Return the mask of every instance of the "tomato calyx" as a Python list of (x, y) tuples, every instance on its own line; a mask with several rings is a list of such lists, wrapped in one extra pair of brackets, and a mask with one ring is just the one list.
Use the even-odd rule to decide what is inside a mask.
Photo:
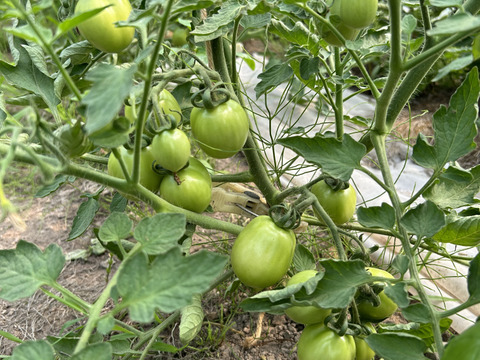
[(358, 290), (357, 301), (362, 301), (364, 300), (370, 303), (375, 307), (379, 306), (381, 302), (379, 295), (383, 290), (384, 288), (383, 284), (378, 283), (380, 284), (374, 284), (370, 285), (366, 284), (359, 287)]
[(339, 191), (348, 189), (350, 186), (350, 184), (339, 179), (336, 179), (332, 177), (324, 177), (324, 179), (323, 179), (328, 186), (334, 191)]
[(272, 219), (275, 224), (280, 228), (288, 230), (296, 228), (300, 225), (301, 219), (301, 214), (295, 207), (284, 204), (280, 204), (272, 206), (269, 210), (269, 215)]
[(191, 102), (193, 106), (198, 108), (213, 109), (224, 103), (225, 103), (231, 99), (231, 95), (227, 89), (221, 87), (219, 86), (223, 86), (223, 83), (219, 83), (211, 88), (205, 88), (200, 90), (193, 94), (191, 98)]

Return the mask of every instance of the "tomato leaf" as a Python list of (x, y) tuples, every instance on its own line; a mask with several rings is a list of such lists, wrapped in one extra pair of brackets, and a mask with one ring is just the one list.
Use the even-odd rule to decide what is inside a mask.
[(461, 334), (454, 337), (450, 340), (446, 347), (443, 355), (441, 360), (455, 360), (459, 359), (466, 360), (476, 360), (480, 358), (480, 348), (478, 345), (478, 340), (480, 337), (480, 323), (476, 323), (476, 324), (461, 333)]
[[(449, 107), (441, 106), (435, 113), (433, 117), (434, 135), (434, 146), (430, 145), (424, 136), (420, 134), (414, 147), (412, 157), (414, 161), (421, 166), (439, 171), (443, 168), (446, 163), (453, 161), (473, 150), (476, 146), (473, 140), (477, 133), (475, 122), (477, 118), (477, 105), (479, 94), (478, 68), (473, 68), (469, 73), (461, 85), (451, 97)], [(454, 28), (454, 32), (460, 31)]]
[(330, 259), (321, 261), (320, 265), (324, 268), (324, 272), (320, 272), (315, 276), (303, 283), (290, 285), (280, 290), (265, 291), (258, 294), (243, 301), (240, 306), (247, 311), (280, 313), (291, 305), (312, 305), (323, 308), (340, 308), (348, 306), (356, 293), (357, 287), (368, 282), (371, 276), (366, 271), (363, 262), (359, 260), (347, 261), (342, 261)]
[(362, 207), (357, 208), (357, 217), (359, 222), (362, 226), (374, 228), (393, 229), (395, 225), (395, 212), (392, 206), (383, 202), (381, 205), (382, 206)]
[(435, 26), (430, 30), (426, 33), (430, 36), (456, 34), (460, 32), (468, 31), (473, 30), (480, 27), (480, 17), (471, 15), (471, 14), (465, 12), (452, 15), (434, 23)]
[(124, 212), (126, 208), (128, 201), (125, 197), (123, 197), (120, 193), (116, 192), (113, 197), (111, 201), (110, 208), (111, 213), (115, 212)]
[(446, 221), (444, 213), (432, 202), (427, 200), (427, 201), (410, 210), (401, 218), (400, 223), (407, 231), (416, 235), (418, 239), (420, 239), (426, 236), (428, 237), (432, 236), (440, 230), (444, 226)]
[[(311, 54), (316, 55), (318, 54), (320, 46), (320, 42), (318, 36), (310, 31), (303, 23), (299, 21), (294, 23), (286, 18), (285, 20), (281, 21), (273, 19), (271, 21), (272, 25), (269, 29), (269, 31), (280, 36), (282, 38), (293, 44), (299, 45), (309, 50)], [(319, 69), (317, 66), (317, 71)]]
[(439, 242), (449, 243), (457, 245), (468, 246), (475, 246), (480, 243), (480, 215), (458, 218), (452, 221), (449, 221), (442, 229), (432, 236), (432, 239)]
[(473, 301), (477, 303), (480, 302), (480, 254), (477, 254), (473, 260), (470, 263), (467, 280), (468, 287), (468, 291), (470, 296), (469, 300)]
[(145, 323), (153, 321), (155, 309), (169, 313), (187, 306), (191, 302), (193, 295), (200, 293), (208, 289), (213, 280), (222, 272), (227, 261), (225, 257), (211, 252), (201, 251), (189, 256), (183, 256), (179, 248), (173, 248), (163, 255), (156, 257), (150, 265), (148, 261), (147, 254), (139, 253), (128, 260), (119, 275), (117, 286), (118, 294), (123, 297), (122, 304), (128, 306), (131, 320)]
[(82, 235), (88, 228), (92, 222), (96, 214), (99, 209), (99, 204), (97, 200), (91, 197), (80, 205), (76, 215), (73, 221), (72, 227), (67, 240), (69, 241), (74, 239)]
[(191, 304), (188, 305), (181, 310), (181, 319), (179, 327), (179, 335), (180, 339), (183, 344), (187, 344), (195, 338), (201, 329), (202, 325), (203, 325), (204, 313), (201, 302), (202, 297), (199, 293), (193, 296)]
[(90, 344), (85, 348), (71, 357), (70, 360), (93, 360), (91, 359), (100, 360), (111, 360), (113, 355), (112, 348), (110, 344), (106, 342), (102, 343)]
[(102, 129), (112, 122), (123, 105), (123, 100), (128, 96), (133, 85), (133, 78), (137, 68), (136, 64), (126, 68), (122, 68), (102, 63), (97, 66), (87, 73), (86, 79), (93, 82), (90, 92), (82, 99), (82, 103), (87, 106), (86, 116), (87, 118), (85, 128), (88, 135)]
[(56, 280), (64, 266), (65, 258), (60, 247), (55, 244), (50, 245), (42, 252), (36, 245), (20, 240), (15, 249), (0, 250), (0, 298), (9, 301), (13, 301), (33, 295), (40, 286), (46, 284), (53, 284)]
[[(174, 2), (172, 9), (172, 14), (181, 14), (189, 12), (195, 10), (208, 8), (213, 5), (213, 1), (209, 0), (179, 0)], [(149, 2), (149, 6), (156, 3), (158, 4), (159, 2), (164, 3), (160, 0), (153, 0)]]
[(342, 142), (333, 137), (329, 136), (318, 135), (312, 138), (308, 138), (299, 136), (284, 138), (279, 140), (278, 143), (291, 149), (301, 156), (307, 161), (321, 167), (323, 172), (335, 178), (345, 181), (349, 181), (354, 169), (360, 167), (360, 161), (366, 153), (366, 149), (364, 145), (356, 141), (349, 134), (345, 134)]
[(113, 212), (104, 222), (100, 228), (98, 235), (100, 239), (104, 242), (117, 241), (127, 238), (130, 234), (132, 227), (133, 223), (126, 214), (117, 212)]
[(296, 247), (293, 259), (293, 264), (297, 273), (305, 270), (312, 270), (316, 269), (315, 259), (312, 253), (303, 245), (298, 243)]
[(50, 344), (46, 341), (42, 340), (36, 341), (28, 341), (24, 342), (13, 349), (11, 360), (30, 360), (35, 359), (50, 360), (54, 360), (55, 357), (54, 350)]
[(55, 94), (54, 85), (54, 80), (40, 71), (29, 54), (23, 46), (24, 45), (20, 40), (16, 39), (14, 49), (18, 57), (18, 60), (16, 66), (11, 65), (4, 61), (0, 61), (0, 74), (2, 74), (9, 83), (38, 95), (42, 98), (50, 109), (55, 110), (60, 101)]
[(386, 360), (403, 360), (407, 359), (412, 360), (422, 360), (427, 358), (423, 355), (426, 349), (426, 344), (419, 338), (415, 336), (403, 333), (378, 333), (369, 335), (365, 340), (370, 347), (375, 351), (375, 353)]
[(265, 71), (258, 75), (260, 82), (256, 85), (254, 89), (256, 94), (257, 99), (263, 94), (269, 90), (276, 87), (281, 84), (289, 80), (293, 75), (293, 70), (287, 63), (273, 65), (265, 70)]
[(431, 322), (431, 318), (430, 318), (428, 309), (425, 304), (420, 303), (416, 303), (406, 307), (402, 309), (402, 315), (409, 321), (421, 323), (425, 324)]
[(55, 177), (55, 178), (52, 183), (46, 185), (39, 189), (35, 195), (36, 198), (42, 198), (47, 196), (59, 189), (61, 186), (68, 182), (68, 183), (72, 183), (75, 181), (75, 177), (61, 174), (60, 174)]
[(409, 303), (408, 294), (407, 290), (406, 289), (406, 284), (402, 282), (400, 282), (393, 285), (389, 285), (387, 284), (384, 289), (386, 295), (394, 301), (399, 307), (404, 308), (402, 307), (407, 307)]
[(434, 184), (427, 189), (427, 191), (422, 194), (423, 197), (434, 202), (438, 206), (443, 209), (454, 209), (471, 204), (475, 203), (475, 196), (480, 190), (480, 165), (477, 165), (468, 171), (452, 166), (445, 170), (445, 171), (437, 180)]
[(134, 234), (135, 239), (143, 245), (142, 248), (147, 254), (154, 255), (163, 253), (178, 245), (178, 240), (185, 234), (186, 218), (184, 214), (160, 213), (151, 217), (142, 219), (135, 229)]

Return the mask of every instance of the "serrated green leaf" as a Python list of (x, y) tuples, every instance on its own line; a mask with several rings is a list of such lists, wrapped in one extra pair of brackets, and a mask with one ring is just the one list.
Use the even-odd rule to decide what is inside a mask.
[(56, 109), (56, 107), (60, 102), (60, 101), (55, 94), (54, 85), (54, 80), (39, 70), (34, 64), (27, 51), (21, 46), (23, 44), (16, 38), (15, 43), (14, 50), (18, 57), (18, 60), (16, 66), (11, 65), (4, 61), (0, 61), (0, 74), (2, 74), (8, 82), (16, 87), (22, 88), (31, 92), (41, 97), (49, 107), (51, 109)]
[(268, 25), (270, 23), (271, 19), (272, 18), (270, 13), (262, 13), (264, 14), (250, 15), (245, 16), (240, 20), (240, 24), (243, 28), (245, 30), (250, 28), (257, 29), (261, 28)]
[(375, 333), (368, 336), (365, 340), (370, 347), (374, 350), (376, 354), (382, 357), (386, 360), (403, 360), (407, 359), (412, 360), (421, 360), (428, 359), (423, 355), (426, 350), (426, 344), (418, 337), (403, 333)]
[(54, 350), (51, 345), (47, 342), (43, 340), (36, 341), (28, 341), (24, 342), (13, 349), (11, 360), (31, 360), (35, 359), (50, 360), (54, 360), (55, 357)]
[(309, 29), (305, 26), (303, 22), (298, 22), (294, 23), (287, 20), (279, 21), (281, 20), (272, 19), (271, 21), (272, 27), (269, 28), (269, 31), (278, 35), (283, 39), (284, 39), (291, 43), (296, 44), (309, 50), (312, 55), (317, 55), (320, 47), (320, 43), (319, 39), (317, 35), (309, 31)]
[(407, 307), (409, 303), (408, 294), (406, 284), (402, 282), (400, 282), (393, 285), (391, 285), (387, 284), (384, 289), (385, 294), (396, 303), (399, 307), (404, 308), (402, 307)]
[(301, 156), (307, 161), (322, 168), (322, 172), (343, 181), (349, 181), (354, 169), (360, 167), (360, 162), (367, 150), (364, 145), (356, 141), (349, 134), (344, 134), (343, 141), (339, 141), (333, 137), (322, 136), (318, 135), (312, 138), (301, 137), (299, 136), (291, 137), (278, 140), (278, 143), (291, 149)]
[(475, 122), (477, 118), (477, 106), (479, 91), (478, 68), (473, 68), (469, 73), (461, 85), (451, 97), (448, 109), (442, 105), (435, 113), (433, 117), (434, 135), (434, 146), (429, 145), (425, 137), (421, 135), (417, 138), (417, 142), (413, 148), (413, 159), (421, 166), (439, 171), (443, 168), (445, 164), (451, 161), (455, 161), (475, 148), (476, 144), (473, 140), (477, 133)]
[(315, 259), (313, 255), (303, 244), (297, 243), (296, 248), (294, 253), (293, 262), (292, 262), (294, 266), (296, 271), (299, 272), (306, 270), (312, 270), (316, 269), (316, 264)]
[(407, 256), (402, 254), (397, 254), (399, 255), (396, 255), (392, 263), (392, 267), (396, 270), (401, 274), (405, 274), (407, 272), (409, 265), (410, 260)]
[(212, 14), (205, 19), (203, 23), (195, 28), (196, 29), (190, 33), (196, 37), (202, 38), (202, 36), (209, 35), (217, 32), (222, 27), (231, 25), (237, 17), (246, 12), (247, 6), (237, 1), (229, 0), (231, 1), (225, 1), (217, 12)]
[[(4, 28), (4, 32), (5, 31), (19, 38), (26, 40), (31, 41), (40, 45), (42, 44), (39, 37), (30, 25), (26, 24), (18, 27), (12, 28)], [(37, 23), (36, 26), (45, 40), (49, 43), (53, 37), (50, 29), (44, 27)]]
[(207, 290), (213, 280), (220, 275), (227, 261), (225, 257), (218, 254), (203, 251), (184, 257), (179, 248), (173, 248), (161, 256), (157, 256), (153, 262), (149, 265), (147, 256), (143, 253), (139, 253), (128, 260), (118, 276), (117, 290), (122, 299), (122, 304), (128, 307), (130, 316), (133, 321), (147, 323), (153, 320), (155, 308), (168, 313), (180, 309), (189, 304), (194, 294), (200, 293)]
[(113, 355), (112, 348), (110, 344), (105, 342), (106, 343), (100, 343), (90, 344), (85, 348), (71, 357), (70, 360), (93, 360), (91, 359), (100, 360), (111, 360)]
[(101, 241), (105, 242), (118, 241), (126, 239), (130, 234), (133, 224), (132, 220), (124, 213), (117, 212), (113, 212), (104, 222), (100, 228), (98, 234)]
[(275, 88), (279, 85), (289, 80), (293, 75), (293, 71), (287, 62), (282, 64), (277, 64), (270, 67), (257, 76), (261, 81), (256, 85), (254, 89), (256, 94), (257, 99), (263, 94), (270, 90), (270, 89)]
[[(209, 7), (213, 5), (213, 1), (209, 0), (177, 0), (173, 5), (172, 10), (172, 14), (181, 14), (189, 12), (196, 10), (209, 8)], [(150, 3), (158, 2), (158, 0), (156, 1)]]
[(457, 245), (468, 246), (477, 246), (480, 242), (480, 215), (475, 215), (477, 216), (462, 217), (447, 223), (444, 227), (433, 236), (432, 239), (439, 242), (449, 243)]
[(417, 303), (403, 308), (402, 311), (402, 315), (409, 321), (427, 324), (431, 322), (428, 309), (425, 304), (419, 303)]
[(454, 337), (450, 340), (446, 347), (443, 355), (441, 360), (476, 360), (480, 358), (480, 348), (478, 345), (478, 340), (480, 337), (480, 323), (476, 323), (476, 324), (461, 333), (461, 334)]
[(92, 59), (92, 54), (96, 51), (94, 47), (86, 40), (72, 44), (64, 49), (63, 49), (60, 55), (62, 62), (69, 60), (72, 65), (75, 65), (87, 63)]
[(452, 72), (464, 69), (473, 62), (474, 59), (472, 54), (468, 54), (470, 55), (460, 57), (450, 62), (445, 66), (439, 69), (437, 73), (433, 79), (430, 81), (435, 82), (436, 82), (440, 80)]
[(43, 252), (34, 244), (20, 240), (17, 245), (16, 249), (0, 250), (0, 298), (9, 301), (13, 301), (33, 295), (40, 286), (46, 284), (54, 284), (64, 266), (65, 259), (61, 249), (58, 245), (54, 244), (49, 245)]
[(406, 14), (402, 19), (401, 25), (402, 31), (404, 34), (411, 35), (416, 28), (417, 26), (417, 22), (416, 17), (410, 14)]
[(49, 184), (44, 186), (40, 189), (39, 189), (35, 195), (36, 198), (42, 198), (47, 196), (54, 192), (63, 185), (68, 182), (72, 184), (75, 180), (75, 177), (61, 174), (60, 174), (55, 177), (55, 178), (53, 182)]
[(423, 197), (433, 202), (442, 209), (455, 209), (464, 206), (474, 204), (475, 195), (480, 191), (480, 164), (468, 171), (451, 166), (439, 177), (437, 181), (422, 194)]
[(392, 206), (382, 202), (381, 206), (375, 206), (366, 208), (364, 207), (359, 207), (357, 210), (357, 214), (358, 222), (363, 226), (373, 228), (393, 229), (395, 225), (395, 212)]
[(72, 227), (67, 240), (72, 240), (82, 235), (88, 228), (92, 222), (96, 214), (100, 207), (98, 201), (95, 199), (90, 197), (87, 201), (84, 202), (80, 205), (76, 215), (73, 221)]
[(85, 129), (88, 135), (97, 131), (101, 130), (111, 123), (117, 115), (123, 104), (124, 99), (128, 96), (133, 85), (133, 80), (137, 67), (135, 64), (127, 68), (122, 68), (102, 63), (87, 73), (86, 79), (93, 82), (90, 92), (81, 100), (87, 107), (86, 115), (87, 119)]
[(160, 213), (148, 218), (142, 219), (135, 229), (134, 236), (137, 241), (143, 245), (142, 250), (149, 254), (154, 255), (166, 252), (173, 247), (178, 246), (178, 240), (182, 237), (185, 232), (186, 222), (186, 217), (182, 214)]
[(115, 320), (113, 316), (114, 315), (108, 314), (107, 315), (103, 317), (99, 320), (97, 325), (97, 329), (101, 334), (106, 335), (110, 333), (114, 327), (115, 325)]
[(311, 305), (326, 309), (331, 308), (340, 308), (348, 306), (353, 299), (358, 286), (368, 283), (371, 276), (365, 269), (363, 262), (359, 260), (343, 261), (329, 259), (321, 261), (320, 264), (325, 271), (319, 273), (305, 282), (300, 284), (294, 284), (280, 290), (265, 291), (258, 294), (245, 300), (241, 303), (241, 307), (247, 311), (266, 312), (279, 313), (293, 304), (302, 306)]
[(426, 33), (431, 36), (456, 34), (460, 32), (468, 31), (480, 28), (480, 17), (471, 15), (471, 14), (464, 12), (458, 13), (441, 20), (435, 22), (433, 28)]
[(204, 312), (202, 306), (201, 300), (202, 298), (200, 294), (195, 294), (192, 299), (192, 302), (181, 310), (181, 319), (179, 327), (179, 335), (180, 339), (183, 344), (187, 344), (195, 338), (200, 331), (203, 323), (204, 316)]
[(446, 221), (444, 213), (432, 202), (427, 200), (427, 201), (410, 210), (401, 218), (400, 223), (409, 233), (415, 234), (417, 238), (430, 237), (436, 233), (444, 226)]

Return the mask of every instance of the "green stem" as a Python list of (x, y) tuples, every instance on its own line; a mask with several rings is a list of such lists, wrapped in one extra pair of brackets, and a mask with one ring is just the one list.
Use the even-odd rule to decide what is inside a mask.
[(75, 303), (82, 308), (84, 313), (89, 311), (91, 307), (91, 304), (77, 296), (77, 295), (73, 293), (59, 284), (55, 282), (54, 284), (51, 284), (51, 287), (60, 292), (66, 300), (71, 300)]
[[(342, 141), (344, 132), (344, 122), (343, 105), (344, 101), (343, 96), (343, 83), (335, 83), (335, 118), (336, 138), (340, 141)], [(338, 77), (342, 79), (343, 73), (343, 67), (341, 61), (339, 48), (335, 47), (334, 51), (335, 67), (335, 72)]]
[(215, 174), (211, 175), (212, 182), (223, 183), (233, 183), (231, 182), (240, 183), (244, 183), (253, 182), (254, 178), (250, 172), (240, 172), (242, 173), (228, 174)]
[(165, 6), (158, 35), (156, 41), (148, 67), (144, 84), (142, 98), (135, 128), (134, 151), (133, 168), (131, 177), (133, 183), (138, 184), (140, 176), (140, 162), (142, 138), (143, 132), (145, 125), (145, 118), (148, 101), (152, 85), (153, 74), (157, 66), (157, 62), (159, 57), (160, 51), (167, 27), (170, 13), (174, 0), (168, 0)]
[(477, 302), (473, 301), (472, 301), (470, 297), (467, 301), (461, 304), (454, 308), (447, 310), (444, 311), (438, 314), (439, 318), (446, 318), (456, 314), (461, 311), (466, 309), (477, 304)]
[(409, 271), (411, 278), (424, 305), (425, 305), (430, 316), (436, 348), (440, 357), (442, 356), (444, 347), (440, 327), (439, 320), (422, 283), (417, 268), (414, 254), (410, 246), (410, 243), (407, 231), (400, 223), (403, 214), (403, 210), (397, 193), (395, 190), (395, 185), (389, 168), (385, 145), (386, 135), (380, 135), (372, 134), (372, 141), (377, 154), (380, 167), (385, 183), (392, 191), (389, 192), (390, 199), (395, 210), (397, 226), (399, 230), (399, 237), (405, 254), (409, 260)]

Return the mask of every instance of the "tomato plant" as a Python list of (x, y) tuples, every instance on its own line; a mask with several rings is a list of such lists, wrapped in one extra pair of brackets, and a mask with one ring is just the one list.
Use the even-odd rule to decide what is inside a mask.
[(176, 120), (178, 124), (181, 120), (182, 116), (182, 111), (180, 106), (174, 96), (167, 90), (163, 89), (159, 94), (156, 100), (159, 106), (163, 113), (167, 115), (172, 115)]
[(376, 17), (377, 16), (378, 0), (334, 0), (332, 7), (330, 9), (331, 14), (339, 16), (345, 26), (356, 29), (361, 29), (367, 27), (372, 24)]
[(212, 108), (194, 108), (191, 113), (190, 121), (193, 135), (204, 152), (212, 157), (221, 159), (233, 156), (243, 147), (247, 138), (249, 130), (249, 121), (244, 109), (239, 103), (233, 100), (229, 100), (221, 104)]
[(188, 29), (179, 27), (178, 27), (173, 31), (172, 38), (172, 45), (178, 47), (180, 47), (186, 44), (189, 33)]
[(353, 337), (349, 335), (340, 336), (332, 330), (320, 323), (321, 324), (315, 324), (307, 325), (302, 332), (297, 345), (297, 354), (299, 360), (316, 360), (320, 359), (325, 360), (336, 360), (340, 359), (345, 360), (351, 360), (355, 359), (356, 353), (355, 343)]
[(164, 130), (159, 134), (155, 135), (150, 146), (153, 155), (157, 164), (170, 171), (176, 172), (183, 168), (187, 163), (190, 157), (191, 148), (189, 139), (185, 133), (181, 130), (176, 128), (169, 130)]
[(80, 13), (106, 6), (110, 6), (78, 25), (79, 32), (95, 47), (105, 52), (117, 53), (123, 51), (132, 41), (136, 30), (132, 27), (118, 27), (114, 24), (119, 21), (126, 21), (132, 10), (129, 0), (79, 0), (75, 9), (75, 13)]
[[(345, 189), (335, 191), (323, 180), (313, 185), (311, 189), (312, 193), (316, 196), (320, 204), (331, 218), (336, 225), (342, 224), (350, 220), (355, 212), (356, 202), (356, 193), (354, 188), (350, 185)], [(317, 216), (322, 221), (318, 214)]]
[[(355, 40), (359, 33), (359, 29), (357, 29), (347, 26), (342, 22), (334, 25), (335, 27), (341, 34), (346, 40)], [(323, 39), (329, 44), (333, 46), (339, 47), (343, 45), (339, 38), (330, 30), (326, 30), (323, 34)]]
[[(354, 337), (355, 344), (356, 348), (356, 360), (373, 360), (375, 356), (375, 352), (371, 349), (364, 339), (363, 339), (359, 337)], [(371, 333), (376, 333), (375, 329), (371, 323), (365, 323), (364, 325), (368, 328)]]
[(242, 283), (256, 289), (262, 289), (266, 287), (274, 285), (280, 281), (285, 275), (292, 262), (296, 241), (293, 231), (283, 229), (277, 226), (269, 216), (258, 216), (247, 225), (238, 236), (235, 241), (231, 251), (231, 262), (233, 270)]
[[(289, 318), (298, 323), (307, 324), (319, 323), (323, 322), (326, 317), (331, 313), (331, 309), (324, 309), (313, 306), (292, 306), (284, 311)], [(316, 275), (317, 271), (313, 270), (305, 270), (296, 274), (289, 279), (286, 285), (287, 286), (304, 282)]]
[(194, 165), (190, 165), (176, 173), (172, 175), (166, 175), (160, 185), (160, 195), (166, 200), (172, 204), (188, 210), (200, 213), (206, 210), (210, 203), (212, 191), (212, 183), (207, 171), (200, 162), (196, 163), (194, 161)]
[[(376, 306), (367, 301), (360, 301), (357, 305), (358, 311), (362, 319), (366, 321), (372, 321), (376, 322), (381, 321), (392, 315), (398, 308), (397, 304), (384, 293), (382, 290), (378, 295), (380, 301), (380, 305)], [(376, 268), (370, 267), (366, 269), (374, 276), (378, 276), (388, 278), (394, 278), (391, 274), (386, 271)]]
[[(150, 148), (148, 147), (142, 149), (141, 155), (140, 172), (140, 184), (155, 193), (159, 188), (162, 176), (156, 173), (152, 168), (155, 159)], [(108, 173), (113, 176), (124, 179), (125, 177), (120, 164), (113, 152), (109, 157), (108, 162)], [(133, 151), (120, 146), (119, 152), (130, 175), (133, 167)]]

